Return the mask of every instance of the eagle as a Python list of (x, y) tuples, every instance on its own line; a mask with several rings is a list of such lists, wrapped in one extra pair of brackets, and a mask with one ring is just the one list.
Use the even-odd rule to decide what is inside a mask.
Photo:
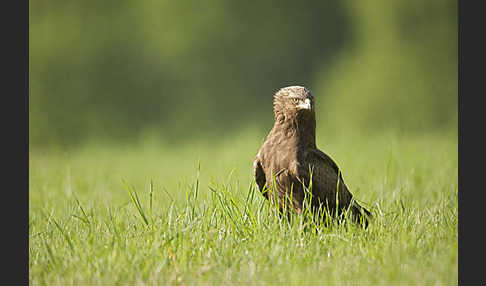
[(301, 86), (290, 86), (279, 89), (275, 94), (273, 102), (274, 120), (274, 125), (254, 159), (253, 165), (255, 181), (264, 197), (275, 202), (280, 214), (285, 213), (289, 214), (292, 209), (297, 213), (302, 213), (308, 205), (314, 212), (323, 216), (330, 215), (334, 217), (341, 215), (345, 210), (350, 211), (350, 215), (355, 222), (362, 223), (367, 226), (370, 212), (358, 204), (344, 182), (342, 174), (336, 163), (327, 155), (316, 147), (316, 136), (315, 99), (308, 88)]

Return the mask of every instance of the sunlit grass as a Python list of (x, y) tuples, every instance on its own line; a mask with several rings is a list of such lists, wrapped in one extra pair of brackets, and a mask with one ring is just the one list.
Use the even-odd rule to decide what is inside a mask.
[(252, 182), (252, 161), (261, 142), (260, 136), (249, 132), (235, 138), (211, 144), (201, 142), (179, 147), (168, 147), (155, 142), (126, 146), (86, 146), (77, 150), (52, 152), (32, 151), (30, 155), (29, 246), (29, 276), (31, 285), (274, 285), (278, 284), (297, 285), (457, 285), (457, 140), (451, 135), (432, 135), (412, 138), (392, 136), (323, 139), (317, 145), (335, 159), (343, 173), (344, 180), (360, 203), (372, 211), (374, 218), (366, 229), (350, 223), (325, 225), (315, 228), (305, 215), (294, 216), (292, 221), (277, 216)]

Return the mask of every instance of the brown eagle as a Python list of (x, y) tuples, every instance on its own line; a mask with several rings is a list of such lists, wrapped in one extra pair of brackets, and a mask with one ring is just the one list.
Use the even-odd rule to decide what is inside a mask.
[(367, 225), (370, 212), (356, 202), (344, 182), (339, 168), (331, 158), (316, 147), (316, 137), (315, 133), (316, 125), (314, 105), (315, 99), (307, 88), (300, 86), (290, 86), (280, 89), (274, 96), (274, 115), (275, 123), (255, 158), (253, 163), (255, 180), (260, 190), (267, 199), (275, 199), (281, 213), (288, 212), (292, 207), (297, 213), (301, 213), (305, 207), (304, 199), (309, 198), (310, 206), (314, 211), (327, 209), (327, 213), (333, 216), (342, 214), (343, 210), (349, 209), (352, 218)]

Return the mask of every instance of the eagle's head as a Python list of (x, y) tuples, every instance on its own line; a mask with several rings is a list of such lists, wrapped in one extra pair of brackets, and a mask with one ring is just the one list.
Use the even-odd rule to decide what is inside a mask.
[(295, 119), (299, 117), (306, 117), (309, 115), (313, 117), (314, 113), (314, 98), (311, 93), (310, 90), (305, 87), (301, 86), (291, 86), (282, 88), (275, 94), (274, 99), (274, 107), (275, 119), (280, 122), (289, 119)]

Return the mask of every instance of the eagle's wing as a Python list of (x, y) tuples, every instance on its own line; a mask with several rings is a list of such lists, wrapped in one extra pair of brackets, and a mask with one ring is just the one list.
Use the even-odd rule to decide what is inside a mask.
[(306, 157), (306, 167), (309, 168), (312, 174), (312, 192), (314, 196), (316, 196), (323, 202), (327, 201), (331, 204), (335, 204), (336, 194), (341, 206), (348, 206), (352, 198), (352, 195), (345, 184), (338, 166), (328, 155), (317, 149), (310, 149)]
[(338, 198), (339, 208), (346, 208), (350, 207), (352, 213), (354, 217), (358, 222), (363, 221), (367, 226), (368, 222), (368, 218), (371, 217), (371, 213), (356, 202), (345, 184), (338, 166), (331, 158), (321, 151), (317, 149), (313, 149), (308, 152), (306, 159), (306, 162), (312, 170), (312, 193), (318, 197), (323, 202), (328, 201), (329, 205), (336, 205), (336, 197)]
[(267, 192), (263, 193), (266, 182), (266, 179), (264, 171), (262, 167), (262, 166), (259, 154), (255, 158), (253, 163), (254, 173), (255, 180), (258, 186), (260, 191), (262, 192), (264, 196), (268, 198)]

